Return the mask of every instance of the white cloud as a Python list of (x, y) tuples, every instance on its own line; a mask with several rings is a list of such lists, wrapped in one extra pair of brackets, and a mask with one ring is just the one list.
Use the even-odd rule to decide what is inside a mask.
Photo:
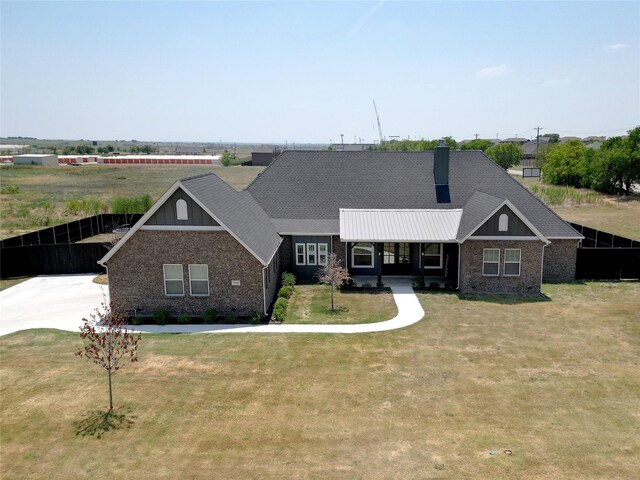
[(611, 50), (617, 50), (627, 48), (628, 45), (624, 43), (615, 43), (617, 44), (612, 44), (607, 47)]
[(546, 81), (542, 83), (542, 86), (548, 86), (552, 87), (557, 86), (562, 86), (567, 85), (571, 82), (570, 81), (569, 79), (552, 79)]
[(485, 67), (480, 70), (475, 74), (476, 78), (482, 79), (495, 78), (503, 76), (511, 72), (513, 70), (505, 64), (502, 64), (494, 67)]
[(372, 16), (382, 7), (386, 0), (381, 0), (375, 5), (367, 12), (362, 16), (361, 16), (352, 29), (348, 32), (347, 36), (352, 37), (356, 35), (359, 31), (365, 24), (371, 16)]

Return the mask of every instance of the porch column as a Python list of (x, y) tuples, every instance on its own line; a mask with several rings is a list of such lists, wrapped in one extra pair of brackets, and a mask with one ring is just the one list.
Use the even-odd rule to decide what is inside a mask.
[(377, 287), (381, 288), (385, 285), (382, 281), (382, 274), (383, 252), (383, 243), (375, 243), (375, 249), (377, 260)]

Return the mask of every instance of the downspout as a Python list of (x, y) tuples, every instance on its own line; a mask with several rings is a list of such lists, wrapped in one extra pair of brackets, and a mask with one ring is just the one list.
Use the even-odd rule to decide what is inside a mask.
[(459, 245), (458, 252), (458, 261), (457, 290), (461, 289), (460, 288), (461, 265), (461, 260), (460, 262), (461, 257), (461, 253), (462, 243), (460, 242), (458, 242), (458, 247)]
[(265, 278), (265, 271), (268, 266), (267, 264), (267, 266), (263, 266), (262, 271), (262, 277), (263, 297), (263, 309), (265, 316), (267, 313), (266, 297)]
[(544, 256), (545, 248), (548, 244), (543, 242), (542, 252), (541, 259), (541, 267), (540, 286), (540, 293), (542, 293), (542, 286), (544, 270)]

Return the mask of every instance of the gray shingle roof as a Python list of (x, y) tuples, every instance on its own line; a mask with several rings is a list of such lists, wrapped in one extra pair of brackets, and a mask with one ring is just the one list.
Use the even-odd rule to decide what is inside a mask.
[(451, 203), (437, 204), (433, 175), (433, 151), (411, 152), (392, 152), (374, 151), (352, 152), (316, 151), (286, 151), (279, 157), (248, 186), (247, 190), (270, 217), (277, 219), (339, 219), (339, 208), (383, 209), (463, 208), (476, 190), (509, 200), (545, 237), (582, 238), (576, 231), (481, 151), (451, 151), (449, 183)]
[(209, 210), (234, 235), (266, 266), (280, 245), (281, 238), (277, 233), (268, 216), (247, 191), (238, 192), (213, 173), (182, 179), (181, 184)]
[(281, 234), (312, 234), (335, 235), (339, 234), (340, 230), (340, 224), (339, 219), (271, 219), (272, 222), (277, 232)]
[(473, 231), (495, 210), (504, 203), (504, 199), (476, 190), (464, 207), (457, 234), (457, 240), (462, 240)]

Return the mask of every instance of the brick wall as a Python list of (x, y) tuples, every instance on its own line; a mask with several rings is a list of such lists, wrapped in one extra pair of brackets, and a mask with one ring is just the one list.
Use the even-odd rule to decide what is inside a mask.
[(577, 240), (551, 240), (551, 244), (546, 246), (544, 252), (544, 260), (543, 281), (561, 281), (574, 280), (576, 272), (577, 252)]
[[(540, 293), (543, 242), (537, 241), (482, 241), (468, 240), (461, 245), (461, 251), (460, 292), (465, 293), (508, 293), (524, 295), (534, 295)], [(483, 252), (484, 248), (500, 248), (500, 255), (499, 276), (488, 277), (482, 276), (483, 260)], [(519, 277), (504, 276), (504, 248), (516, 248), (521, 249), (521, 269)]]
[[(155, 231), (138, 230), (108, 262), (109, 286), (111, 299), (114, 303), (127, 309), (140, 308), (142, 314), (149, 314), (161, 307), (169, 309), (173, 314), (186, 313), (199, 316), (208, 308), (216, 308), (221, 315), (247, 315), (253, 310), (263, 312), (262, 264), (227, 232)], [(164, 291), (163, 264), (183, 264), (185, 296), (181, 297), (166, 297)], [(208, 264), (210, 297), (194, 297), (190, 296), (188, 264)], [(231, 286), (231, 280), (240, 280), (241, 286)]]

